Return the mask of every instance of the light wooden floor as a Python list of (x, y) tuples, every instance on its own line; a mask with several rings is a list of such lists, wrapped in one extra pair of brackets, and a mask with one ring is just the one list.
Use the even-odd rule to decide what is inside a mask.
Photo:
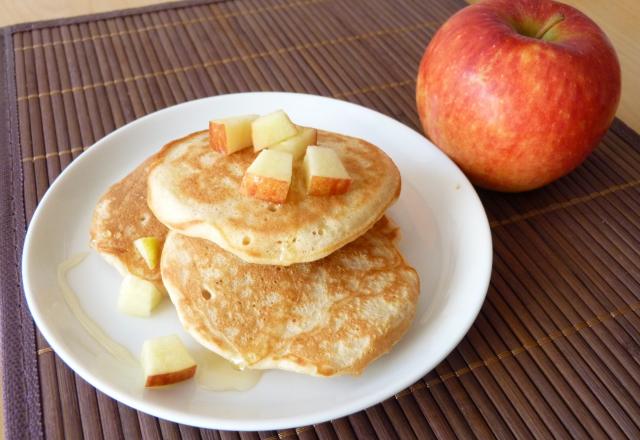
[[(618, 116), (635, 130), (640, 132), (640, 0), (563, 0), (587, 14), (604, 29), (612, 41), (618, 53), (622, 67), (623, 91)], [(101, 12), (125, 8), (144, 6), (149, 4), (166, 2), (171, 0), (0, 0), (0, 27), (11, 24)], [(0, 412), (0, 428), (2, 425), (2, 412)], [(3, 438), (3, 430), (0, 430), (0, 439)]]
[(19, 23), (66, 17), (110, 11), (119, 9), (139, 7), (151, 4), (157, 4), (173, 0), (0, 0), (0, 7), (2, 11), (0, 15), (0, 26)]

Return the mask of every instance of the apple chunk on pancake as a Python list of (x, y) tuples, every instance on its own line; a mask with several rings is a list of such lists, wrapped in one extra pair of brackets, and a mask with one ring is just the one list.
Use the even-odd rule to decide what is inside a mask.
[(291, 154), (285, 152), (266, 150), (262, 150), (246, 171), (242, 180), (240, 191), (244, 194), (259, 199), (276, 203), (281, 203), (285, 202), (290, 186), (292, 174), (292, 164), (293, 158)]
[(400, 174), (392, 160), (379, 148), (363, 140), (339, 134), (318, 130), (317, 142), (320, 146), (334, 150), (352, 179), (351, 187), (346, 193), (329, 197), (308, 197), (301, 161), (294, 161), (291, 183), (285, 203), (277, 204), (245, 196), (240, 191), (242, 178), (257, 154), (250, 149), (245, 149), (230, 155), (224, 155), (210, 150), (207, 131), (195, 133), (166, 145), (161, 151), (149, 174), (148, 184), (148, 204), (155, 216), (169, 228), (186, 235), (211, 241), (247, 262), (287, 266), (291, 264), (313, 261), (324, 257), (357, 238), (374, 225), (400, 194)]
[(133, 244), (143, 258), (150, 269), (155, 269), (159, 263), (161, 251), (161, 241), (156, 237), (142, 237), (135, 240)]
[(242, 149), (252, 146), (252, 123), (259, 117), (256, 115), (245, 115), (209, 121), (209, 133), (210, 147), (214, 150), (224, 154), (231, 154)]
[(302, 159), (305, 155), (306, 149), (309, 145), (314, 145), (317, 141), (317, 130), (309, 127), (299, 127), (299, 131), (298, 134), (292, 137), (269, 147), (269, 150), (273, 150), (291, 153), (293, 156), (294, 160)]
[(258, 151), (294, 136), (299, 132), (295, 126), (284, 111), (280, 110), (275, 112), (262, 116), (252, 122), (252, 135), (254, 151)]
[(361, 373), (366, 366), (390, 349), (408, 329), (415, 313), (419, 292), (419, 279), (416, 271), (407, 264), (395, 246), (397, 229), (384, 217), (364, 235), (321, 260), (284, 267), (246, 263), (211, 242), (172, 232), (168, 235), (161, 261), (163, 280), (183, 326), (199, 343), (239, 366), (256, 369), (275, 368), (319, 376)]
[(327, 148), (315, 146), (309, 146), (306, 153), (303, 163), (307, 193), (311, 195), (324, 196), (342, 194), (348, 191), (352, 181), (347, 171), (334, 150)]

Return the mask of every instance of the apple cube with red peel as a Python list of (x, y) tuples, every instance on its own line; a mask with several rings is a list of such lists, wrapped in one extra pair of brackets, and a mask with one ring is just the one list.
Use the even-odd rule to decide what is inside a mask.
[(346, 193), (348, 191), (352, 181), (349, 175), (336, 152), (331, 148), (315, 146), (309, 146), (304, 157), (303, 166), (307, 190), (307, 194), (320, 196), (335, 195)]
[(291, 153), (295, 161), (304, 157), (307, 146), (316, 144), (317, 140), (317, 129), (306, 127), (298, 127), (299, 130), (297, 135), (269, 147), (270, 150), (281, 151)]
[(252, 146), (252, 124), (258, 117), (258, 115), (245, 115), (209, 121), (209, 137), (210, 147), (217, 152), (228, 155), (248, 147)]
[(293, 156), (289, 153), (279, 151), (267, 150), (262, 150), (253, 162), (247, 169), (243, 177), (241, 185), (241, 192), (246, 195), (259, 199), (275, 203), (283, 203), (286, 199), (291, 182), (292, 172)]
[(127, 275), (122, 281), (117, 303), (118, 308), (121, 312), (132, 316), (143, 317), (149, 317), (154, 308), (162, 301), (164, 294), (157, 288), (155, 284), (147, 280), (131, 275)]
[(145, 387), (152, 387), (172, 384), (192, 378), (195, 374), (197, 365), (178, 336), (174, 335), (170, 335), (147, 340), (143, 343), (141, 361), (145, 377)]
[(254, 151), (258, 151), (294, 136), (298, 134), (298, 130), (284, 111), (281, 110), (262, 116), (252, 122), (252, 138)]

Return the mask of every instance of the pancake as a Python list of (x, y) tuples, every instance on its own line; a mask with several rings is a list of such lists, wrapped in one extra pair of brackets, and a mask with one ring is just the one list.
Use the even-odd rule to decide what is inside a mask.
[(150, 167), (155, 157), (149, 158), (123, 179), (110, 187), (100, 199), (94, 210), (90, 232), (90, 245), (97, 251), (124, 276), (130, 274), (154, 282), (158, 287), (162, 287), (159, 264), (155, 269), (150, 269), (134, 246), (133, 241), (139, 238), (149, 236), (155, 236), (163, 243), (169, 230), (158, 221), (149, 209), (146, 202), (147, 194), (147, 180)]
[(398, 233), (397, 229), (384, 217), (364, 235), (324, 259), (287, 267), (251, 264), (243, 261), (209, 241), (188, 237), (172, 231), (167, 238), (161, 260), (162, 277), (183, 327), (201, 344), (242, 368), (263, 369), (280, 369), (319, 376), (361, 373), (368, 364), (388, 351), (406, 332), (414, 316), (419, 294), (419, 280), (416, 271), (406, 264), (394, 243)]
[(302, 161), (294, 162), (293, 177), (287, 200), (282, 204), (274, 204), (240, 194), (240, 185), (244, 173), (257, 155), (250, 148), (225, 156), (210, 149), (208, 145), (208, 133), (202, 130), (166, 145), (161, 151), (150, 172), (148, 202), (152, 211), (160, 221), (171, 229), (186, 235), (211, 241), (245, 261), (260, 264), (283, 265), (313, 261), (326, 256), (360, 236), (380, 219), (390, 204), (396, 200), (400, 191), (400, 174), (392, 160), (379, 148), (362, 140), (324, 131), (318, 131), (318, 145), (334, 148), (353, 180), (350, 190), (343, 195), (327, 196), (306, 196)]

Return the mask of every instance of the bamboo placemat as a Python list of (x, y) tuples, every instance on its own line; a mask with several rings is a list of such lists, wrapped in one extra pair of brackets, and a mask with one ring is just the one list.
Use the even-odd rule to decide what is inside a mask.
[(425, 45), (437, 27), (465, 3), (460, 0), (231, 0), (168, 5), (98, 16), (11, 27), (3, 30), (0, 115), (0, 231), (4, 246), (0, 255), (3, 377), (7, 432), (11, 438), (142, 438), (304, 439), (498, 437), (640, 438), (640, 220), (640, 137), (617, 120), (595, 153), (573, 174), (541, 190), (517, 195), (479, 192), (490, 218), (494, 243), (494, 268), (487, 300), (472, 330), (450, 356), (418, 383), (376, 406), (344, 418), (316, 425), (273, 432), (241, 433), (201, 430), (164, 421), (135, 411), (95, 390), (63, 364), (34, 327), (21, 290), (18, 264), (26, 225), (45, 191), (61, 170), (93, 143), (116, 128), (157, 109), (203, 96), (258, 90), (283, 90), (328, 95), (366, 105), (418, 129), (414, 100), (415, 73)]

